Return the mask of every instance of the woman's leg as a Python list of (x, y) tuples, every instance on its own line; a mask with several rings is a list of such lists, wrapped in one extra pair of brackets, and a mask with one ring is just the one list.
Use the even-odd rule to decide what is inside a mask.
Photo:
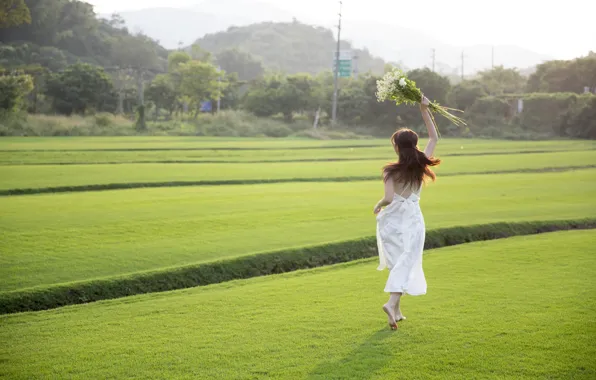
[(388, 315), (388, 323), (392, 329), (397, 329), (395, 309), (398, 304), (399, 304), (400, 298), (402, 294), (401, 292), (392, 292), (388, 301), (383, 307), (384, 312)]
[(402, 320), (405, 320), (406, 318), (402, 313), (400, 308), (401, 298), (402, 293), (399, 293), (400, 295), (396, 304), (394, 308), (395, 318), (396, 322), (398, 322)]

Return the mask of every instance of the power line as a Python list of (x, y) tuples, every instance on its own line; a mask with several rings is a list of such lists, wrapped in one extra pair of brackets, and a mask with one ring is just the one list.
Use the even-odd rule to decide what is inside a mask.
[(436, 49), (433, 48), (432, 51), (432, 71), (435, 72), (436, 53)]
[(462, 49), (461, 58), (461, 79), (463, 82), (464, 78), (464, 61), (465, 57), (464, 52)]

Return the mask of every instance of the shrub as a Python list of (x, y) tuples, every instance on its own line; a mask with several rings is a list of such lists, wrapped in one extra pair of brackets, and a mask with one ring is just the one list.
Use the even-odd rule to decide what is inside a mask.
[(108, 113), (100, 113), (94, 116), (95, 121), (95, 125), (99, 127), (107, 127), (112, 125), (112, 115)]

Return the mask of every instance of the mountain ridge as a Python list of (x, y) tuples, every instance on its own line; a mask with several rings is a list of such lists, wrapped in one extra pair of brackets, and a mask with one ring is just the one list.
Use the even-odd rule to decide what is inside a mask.
[[(132, 31), (141, 30), (152, 38), (158, 40), (165, 48), (172, 49), (189, 45), (195, 41), (203, 39), (209, 35), (228, 31), (229, 27), (243, 27), (264, 22), (290, 22), (297, 19), (292, 13), (261, 2), (250, 0), (208, 0), (200, 4), (185, 8), (159, 7), (119, 13)], [(388, 62), (399, 62), (407, 68), (432, 67), (432, 49), (435, 49), (435, 65), (444, 74), (451, 74), (461, 71), (461, 53), (464, 52), (464, 71), (466, 76), (493, 67), (491, 45), (455, 46), (444, 43), (433, 37), (414, 30), (393, 25), (377, 24), (366, 20), (345, 25), (341, 38), (353, 46), (369, 51), (372, 56), (379, 57)], [(537, 53), (525, 48), (513, 45), (496, 45), (495, 49), (494, 64), (525, 69), (551, 59), (549, 55)], [(305, 19), (304, 23), (318, 27), (317, 23)], [(335, 31), (325, 27), (334, 35)], [(387, 36), (400, 36), (400, 38), (392, 38)]]

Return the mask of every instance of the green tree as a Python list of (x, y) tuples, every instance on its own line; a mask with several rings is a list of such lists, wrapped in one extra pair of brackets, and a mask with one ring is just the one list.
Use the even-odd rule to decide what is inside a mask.
[(30, 11), (28, 7), (23, 0), (0, 0), (0, 29), (18, 26), (22, 24), (31, 24), (31, 16)]
[(286, 79), (278, 91), (278, 100), (280, 103), (280, 110), (283, 114), (286, 121), (291, 122), (293, 119), (293, 114), (297, 112), (302, 112), (311, 110), (317, 105), (314, 104), (313, 91), (315, 84), (312, 77), (308, 74), (294, 74), (286, 77)]
[(280, 112), (277, 101), (277, 92), (281, 85), (283, 79), (277, 75), (273, 75), (253, 82), (245, 95), (243, 99), (243, 105), (245, 109), (260, 117), (268, 117)]
[(369, 111), (370, 99), (364, 88), (362, 81), (356, 80), (351, 80), (341, 88), (338, 98), (338, 116), (340, 120), (348, 124), (355, 124), (360, 123), (365, 119), (368, 112)]
[(100, 110), (109, 100), (113, 93), (113, 87), (109, 77), (102, 68), (83, 63), (79, 63), (70, 66), (62, 72), (53, 75), (49, 80), (47, 84), (47, 94), (52, 97), (54, 109), (61, 113), (69, 115), (73, 113), (77, 113), (82, 114), (88, 111)]
[(485, 89), (490, 95), (515, 94), (523, 93), (527, 83), (527, 79), (521, 75), (517, 69), (508, 69), (501, 66), (494, 67), (496, 68), (478, 73), (478, 81), (483, 85)]
[(166, 74), (160, 74), (155, 77), (146, 91), (147, 98), (155, 103), (157, 110), (161, 108), (166, 109), (172, 114), (176, 106), (177, 95), (173, 84), (172, 84), (170, 76)]
[(239, 80), (248, 81), (256, 79), (260, 77), (264, 74), (264, 69), (262, 63), (250, 54), (239, 50), (235, 48), (225, 50), (218, 54), (216, 60), (223, 70), (229, 73), (237, 73)]
[[(126, 89), (136, 85), (138, 95), (142, 95), (144, 91), (144, 86), (145, 74), (149, 72), (163, 71), (155, 45), (154, 41), (143, 34), (139, 33), (135, 35), (122, 34), (112, 39), (111, 54), (112, 52), (111, 60), (115, 65), (113, 79), (118, 95), (117, 113), (122, 113)], [(139, 100), (139, 106), (143, 103), (141, 96)]]
[(425, 96), (433, 101), (444, 105), (447, 101), (447, 96), (451, 88), (449, 80), (445, 77), (432, 71), (427, 68), (419, 69), (412, 70), (407, 73), (409, 79), (414, 80)]
[(187, 63), (192, 60), (191, 56), (187, 53), (183, 51), (175, 51), (171, 53), (170, 53), (168, 57), (168, 72), (174, 72), (178, 69), (181, 64)]
[(195, 60), (203, 62), (211, 63), (212, 61), (212, 53), (203, 49), (200, 45), (197, 44), (193, 44), (190, 49), (190, 54), (192, 59)]
[[(416, 84), (421, 90), (426, 97), (433, 101), (443, 105), (447, 103), (447, 97), (450, 91), (451, 87), (449, 80), (445, 77), (433, 72), (427, 68), (422, 69), (417, 69), (407, 72), (408, 78), (416, 82)], [(418, 108), (411, 106), (402, 105), (398, 107), (399, 122), (404, 126), (415, 129), (422, 125), (422, 122)]]
[(181, 82), (180, 87), (181, 94), (187, 96), (190, 101), (194, 104), (196, 112), (194, 116), (198, 115), (201, 102), (215, 99), (221, 95), (226, 83), (217, 79), (224, 73), (220, 73), (215, 66), (207, 62), (195, 61), (190, 61), (180, 65), (177, 71), (180, 77)]
[(316, 106), (316, 97), (313, 97), (314, 91), (316, 84), (312, 77), (307, 74), (297, 74), (284, 77), (284, 76), (278, 74), (269, 76), (261, 80), (257, 81), (252, 85), (244, 99), (244, 107), (258, 116), (269, 116), (280, 113), (283, 114), (284, 118), (287, 122), (292, 122), (294, 113), (311, 110)]
[(31, 76), (27, 74), (18, 74), (14, 75), (0, 75), (0, 111), (12, 113), (23, 107), (25, 98), (33, 89), (33, 80)]
[(244, 82), (238, 81), (238, 73), (226, 73), (223, 79), (226, 84), (222, 89), (221, 102), (221, 109), (234, 109), (238, 107), (240, 103), (241, 97), (241, 90)]
[(473, 105), (477, 99), (488, 95), (488, 94), (483, 85), (477, 80), (465, 80), (454, 86), (453, 86), (449, 95), (449, 102), (452, 107), (465, 111)]
[(587, 86), (592, 92), (596, 91), (596, 53), (591, 51), (588, 56), (569, 61), (565, 61), (559, 60), (546, 62), (537, 66), (536, 72), (529, 77), (527, 85), (527, 92), (567, 92), (582, 93)]

